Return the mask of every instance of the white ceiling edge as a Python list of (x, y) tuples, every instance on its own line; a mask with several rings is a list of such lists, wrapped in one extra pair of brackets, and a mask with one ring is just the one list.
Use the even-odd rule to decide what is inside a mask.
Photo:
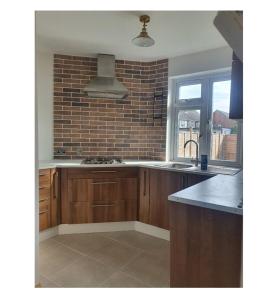
[[(220, 53), (225, 53), (225, 55), (228, 53), (232, 53), (231, 47), (227, 46), (222, 46), (224, 47), (219, 47), (211, 49), (208, 49), (201, 51), (192, 52), (180, 55), (168, 57), (164, 57), (146, 58), (141, 60), (139, 59), (137, 60), (130, 57), (122, 56), (124, 57), (115, 56), (116, 61), (117, 60), (126, 60), (130, 61), (149, 62), (158, 60), (167, 59), (173, 61), (179, 60), (180, 61), (184, 59), (188, 60), (189, 58), (189, 64), (191, 60), (192, 62), (192, 57), (205, 57), (205, 58), (209, 57), (212, 59), (215, 52)], [(81, 52), (67, 51), (53, 51), (52, 49), (45, 47), (43, 47), (39, 46), (41, 47), (36, 47), (36, 53), (38, 52), (48, 54), (52, 54), (52, 55), (56, 54), (72, 56), (86, 57), (97, 58), (98, 54), (101, 54), (99, 53), (94, 53), (86, 54)], [(115, 55), (114, 53), (101, 53), (104, 54), (108, 54)], [(209, 54), (211, 53), (212, 55)]]

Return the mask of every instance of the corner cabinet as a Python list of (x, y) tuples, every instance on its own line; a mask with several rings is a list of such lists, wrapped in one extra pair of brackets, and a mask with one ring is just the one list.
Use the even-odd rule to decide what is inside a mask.
[(62, 192), (61, 199), (61, 223), (66, 224), (91, 223), (104, 222), (127, 221), (136, 220), (137, 211), (138, 183), (138, 173), (136, 168), (114, 168), (80, 168), (62, 169), (61, 176), (61, 188)]
[(169, 205), (168, 196), (183, 189), (198, 183), (212, 176), (185, 173), (181, 172), (147, 168), (140, 168), (139, 175), (140, 180), (139, 191), (139, 221), (145, 223), (165, 229), (169, 230)]

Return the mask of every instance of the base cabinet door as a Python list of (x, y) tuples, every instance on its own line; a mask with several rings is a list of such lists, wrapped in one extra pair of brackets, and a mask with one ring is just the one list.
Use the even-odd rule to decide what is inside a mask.
[(242, 244), (243, 222), (242, 216), (238, 215), (180, 203), (170, 202), (170, 236), (171, 254), (170, 283), (171, 287), (239, 287), (241, 280), (242, 252)]
[(172, 172), (161, 170), (150, 169), (150, 203), (149, 220), (149, 224), (165, 229), (169, 229), (169, 205), (168, 196), (171, 194), (181, 190), (181, 180), (180, 173), (176, 172)]
[(46, 229), (50, 227), (51, 227), (50, 216), (50, 209), (49, 200), (42, 200), (44, 201), (40, 201), (39, 206), (39, 230), (41, 231)]
[(41, 169), (43, 170), (39, 170), (39, 230), (41, 231), (46, 229), (50, 227), (51, 225), (51, 219), (50, 221), (51, 216), (50, 212), (51, 196), (51, 180), (50, 169)]
[(168, 196), (181, 190), (191, 186), (209, 178), (211, 176), (207, 176), (196, 174), (192, 174), (181, 172), (169, 171), (156, 169), (140, 168), (139, 173), (139, 208), (138, 221), (165, 229), (169, 229), (169, 205)]
[(138, 220), (143, 223), (149, 224), (149, 220), (150, 220), (149, 216), (150, 212), (150, 169), (146, 168), (140, 168), (139, 173), (139, 205), (138, 216)]
[(105, 178), (100, 174), (99, 178), (93, 176), (82, 178), (79, 173), (75, 176), (67, 174), (68, 171), (64, 170), (62, 174), (62, 188), (66, 191), (62, 196), (62, 223), (67, 224), (93, 223), (102, 222), (110, 222), (136, 220), (137, 208), (137, 192), (138, 178), (118, 178), (118, 176), (112, 176), (109, 178)]

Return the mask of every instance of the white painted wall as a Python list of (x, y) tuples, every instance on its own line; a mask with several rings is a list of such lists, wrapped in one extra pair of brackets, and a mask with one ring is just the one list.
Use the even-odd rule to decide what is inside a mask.
[(195, 73), (202, 72), (224, 68), (231, 67), (232, 59), (232, 49), (229, 47), (224, 47), (191, 54), (175, 57), (169, 59), (169, 77), (173, 77), (182, 75)]
[(41, 52), (38, 51), (36, 54), (36, 80), (37, 106), (38, 144), (38, 160), (49, 160), (53, 158), (53, 53)]

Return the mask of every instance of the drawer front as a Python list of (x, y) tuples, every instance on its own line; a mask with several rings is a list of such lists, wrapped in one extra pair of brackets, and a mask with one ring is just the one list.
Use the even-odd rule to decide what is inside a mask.
[(50, 198), (50, 188), (48, 187), (42, 187), (40, 188), (39, 189), (39, 201), (45, 200), (45, 199), (49, 200)]
[(39, 227), (40, 231), (44, 230), (50, 227), (50, 209), (49, 200), (44, 200), (39, 203)]
[(49, 204), (49, 200), (42, 200), (44, 201), (40, 201), (39, 204), (39, 213), (45, 212), (49, 212), (50, 211), (49, 209), (50, 205)]
[(43, 170), (39, 170), (39, 187), (49, 187), (50, 185), (50, 169), (41, 169)]
[(49, 212), (44, 211), (39, 213), (39, 230), (41, 231), (46, 229), (50, 227), (50, 217)]
[(119, 193), (119, 183), (117, 180), (111, 179), (106, 179), (102, 180), (94, 179), (91, 185), (91, 201), (92, 205), (112, 205), (119, 201), (120, 200)]
[(107, 179), (116, 178), (138, 177), (138, 172), (137, 168), (125, 167), (121, 168), (102, 167), (98, 168), (72, 168), (68, 169), (68, 178), (83, 178), (100, 179), (109, 178)]
[(86, 223), (108, 222), (125, 221), (126, 219), (126, 212), (125, 203), (122, 201), (117, 204), (107, 205), (102, 204), (100, 205), (92, 205), (89, 203), (82, 202), (78, 203), (71, 203), (71, 224)]
[(92, 207), (91, 216), (91, 221), (95, 223), (98, 222), (111, 222), (126, 221), (125, 204), (124, 202), (121, 202), (117, 204), (107, 205), (95, 205)]

